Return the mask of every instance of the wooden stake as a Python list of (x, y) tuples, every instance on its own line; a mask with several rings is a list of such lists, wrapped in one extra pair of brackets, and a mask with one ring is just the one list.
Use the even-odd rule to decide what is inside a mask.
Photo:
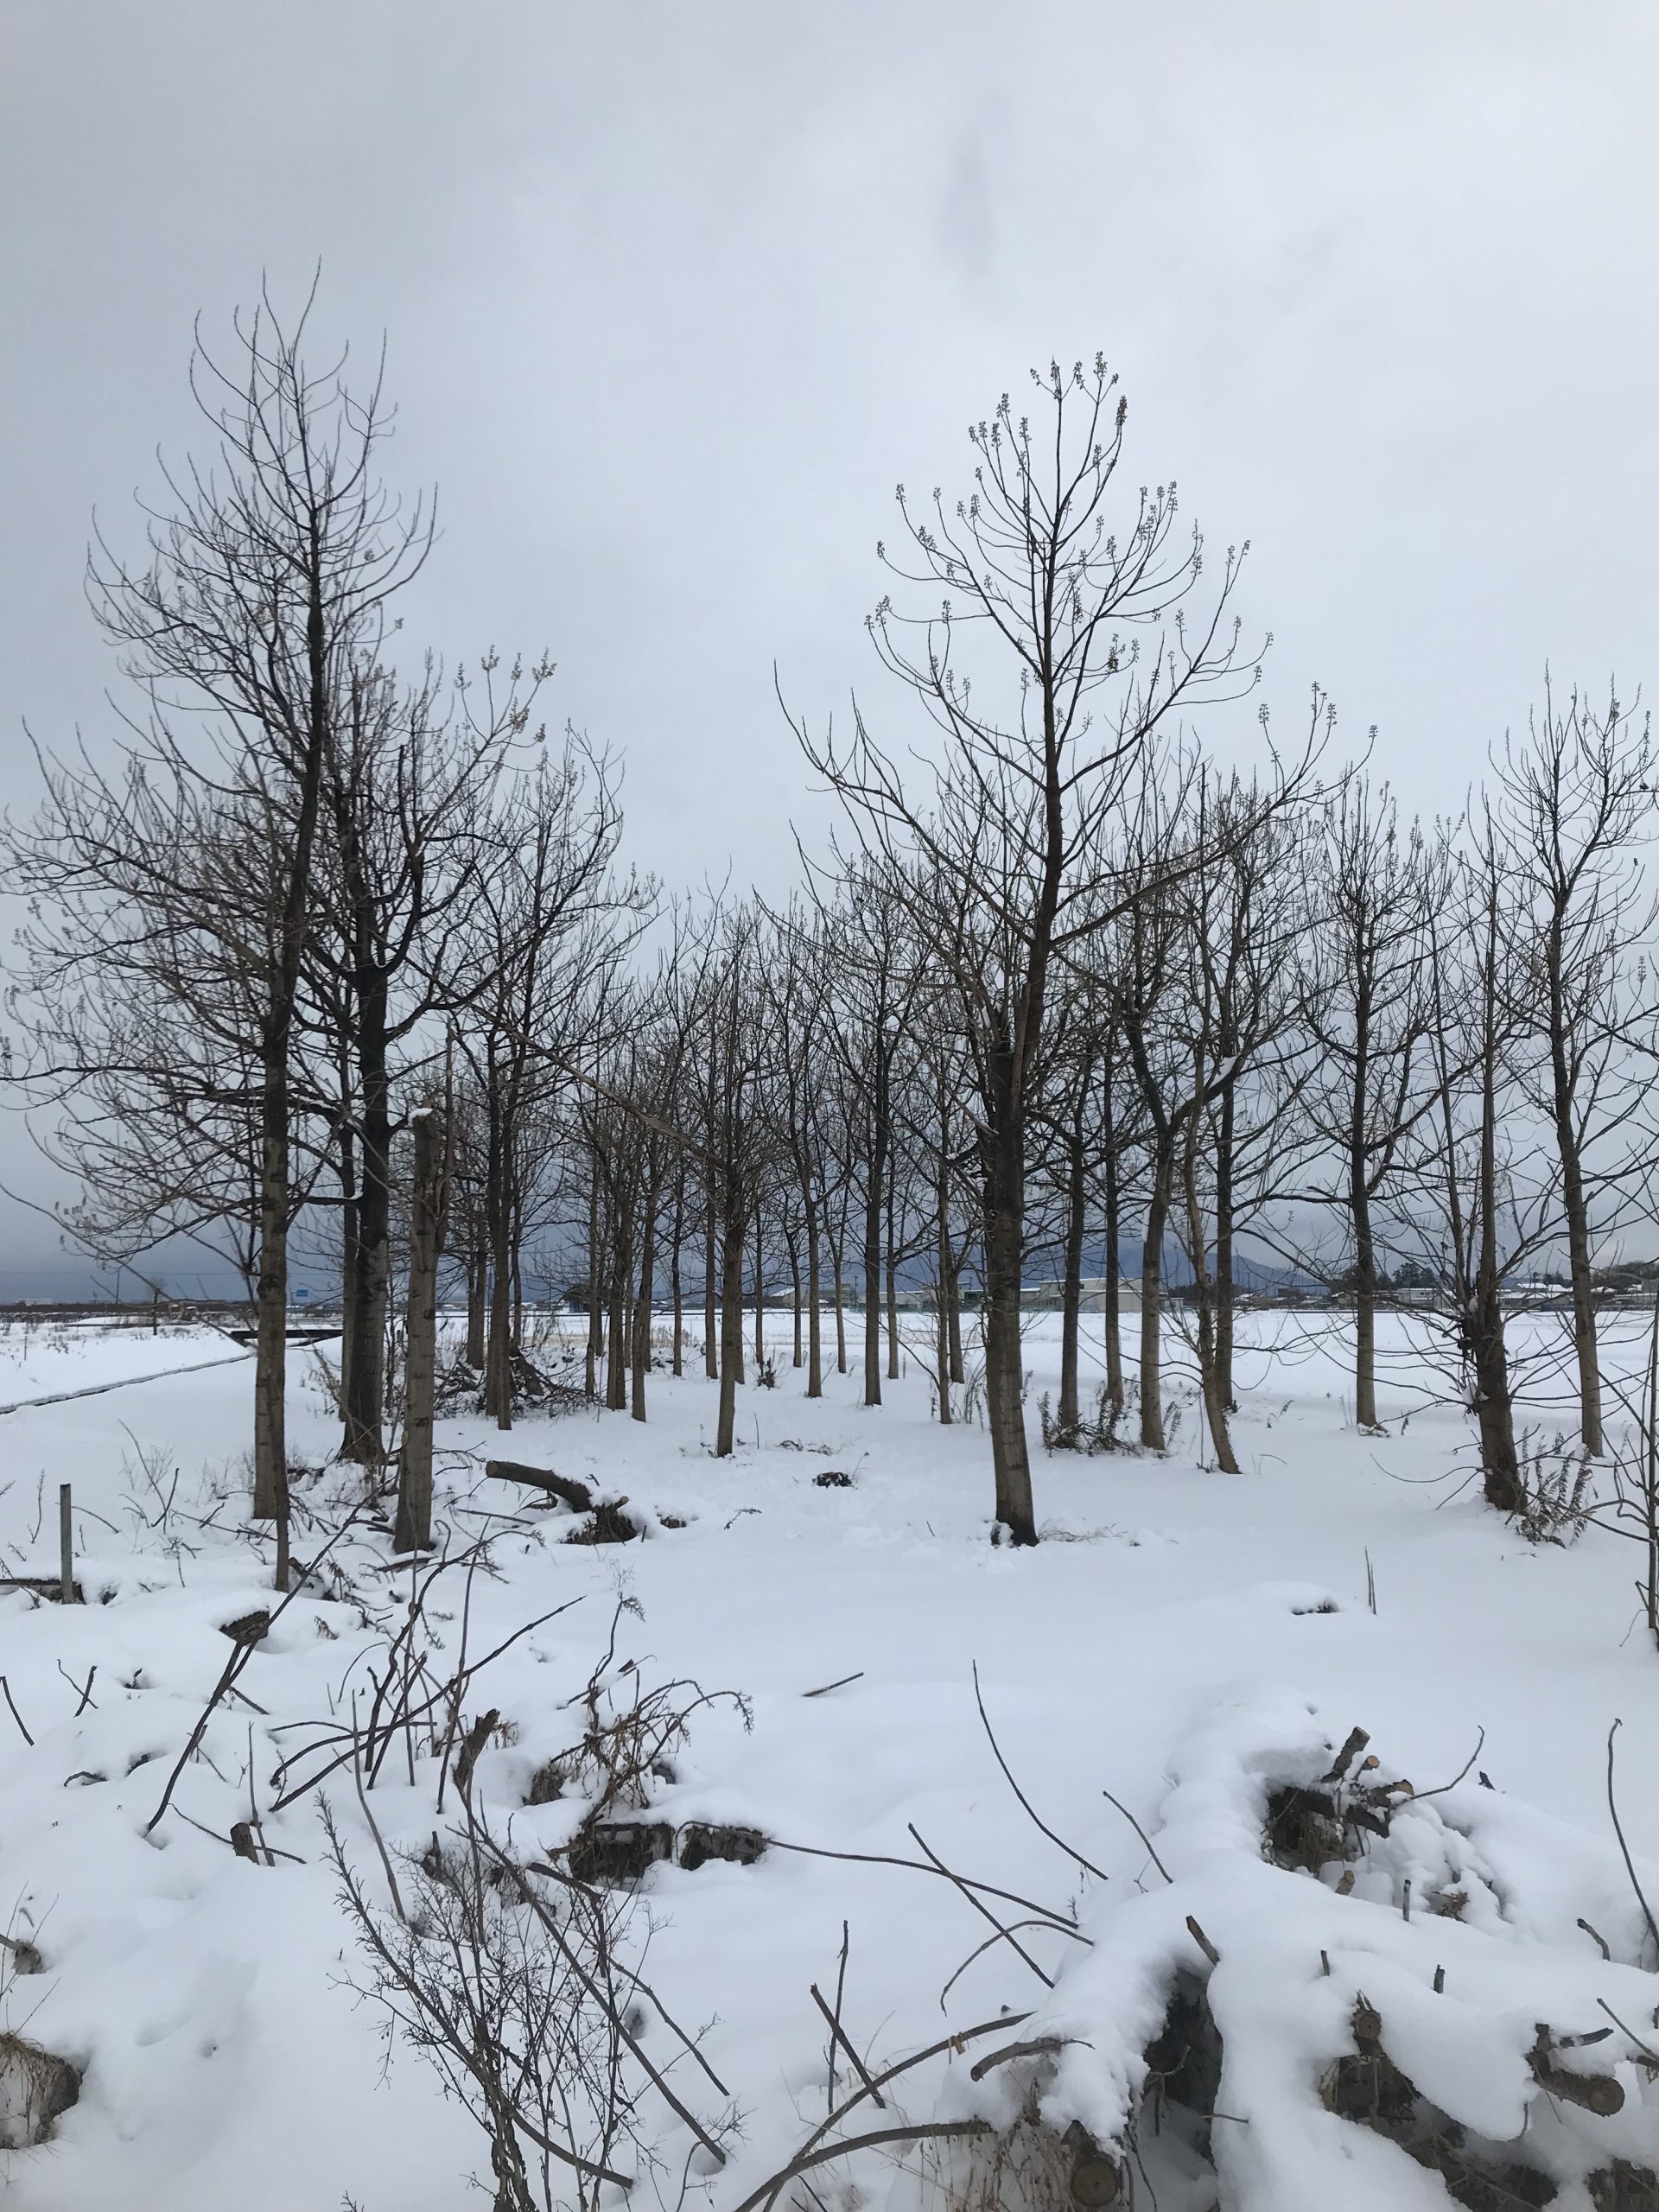
[(67, 1482), (60, 1485), (60, 1600), (66, 1605), (74, 1603), (73, 1550), (72, 1520), (72, 1486)]

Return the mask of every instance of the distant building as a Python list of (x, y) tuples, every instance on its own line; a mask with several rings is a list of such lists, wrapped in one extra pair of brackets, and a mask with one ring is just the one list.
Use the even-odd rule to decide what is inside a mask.
[[(1021, 1306), (1033, 1311), (1060, 1311), (1064, 1306), (1065, 1286), (1061, 1281), (1046, 1281), (1021, 1286)], [(1084, 1278), (1081, 1284), (1081, 1311), (1091, 1313), (1105, 1313), (1107, 1278)], [(1141, 1310), (1141, 1286), (1138, 1279), (1120, 1278), (1118, 1287), (1118, 1302), (1120, 1313), (1138, 1313)]]

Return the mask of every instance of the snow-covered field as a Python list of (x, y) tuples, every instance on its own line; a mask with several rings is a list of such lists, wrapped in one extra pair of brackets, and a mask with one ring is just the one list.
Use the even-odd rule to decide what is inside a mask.
[[(834, 1992), (847, 1928), (842, 2019), (872, 2067), (1005, 2012), (1039, 2014), (1020, 2037), (1072, 2037), (1046, 2084), (1050, 2118), (1111, 2135), (1172, 1965), (1202, 1970), (1187, 1912), (1220, 1955), (1210, 2000), (1228, 2050), (1214, 2136), (1224, 2202), (1259, 2211), (1449, 2203), (1442, 2183), (1379, 2135), (1324, 2110), (1313, 2085), (1361, 1994), (1383, 2018), (1392, 2058), (1473, 2133), (1506, 2141), (1526, 2124), (1562, 2177), (1616, 2155), (1653, 2164), (1659, 2090), (1618, 2034), (1554, 2063), (1618, 2065), (1624, 2111), (1598, 2119), (1539, 2088), (1523, 2058), (1541, 2020), (1560, 2037), (1606, 2028), (1604, 2005), (1650, 2039), (1659, 1981), (1602, 1958), (1581, 1917), (1630, 1962), (1643, 1932), (1607, 1813), (1607, 1732), (1619, 1719), (1618, 1807), (1651, 1898), (1659, 1902), (1659, 1661), (1637, 1622), (1636, 1547), (1592, 1529), (1571, 1548), (1532, 1548), (1479, 1503), (1464, 1414), (1426, 1399), (1403, 1343), (1388, 1370), (1387, 1437), (1360, 1437), (1345, 1412), (1341, 1344), (1299, 1326), (1293, 1357), (1246, 1360), (1237, 1478), (1194, 1465), (1199, 1425), (1189, 1405), (1170, 1458), (1036, 1456), (1040, 1547), (993, 1549), (986, 1437), (931, 1422), (923, 1354), (878, 1410), (833, 1372), (816, 1404), (783, 1357), (778, 1389), (741, 1392), (738, 1456), (713, 1459), (714, 1385), (653, 1373), (648, 1426), (613, 1413), (528, 1421), (505, 1440), (474, 1419), (444, 1423), (443, 1518), (457, 1552), (493, 1530), (493, 1573), (440, 1579), (427, 1610), (440, 1674), (572, 1599), (469, 1684), (464, 1719), (498, 1713), (474, 1789), (499, 1833), (556, 1848), (581, 1808), (524, 1802), (537, 1768), (573, 1740), (573, 1710), (626, 1595), (616, 1656), (748, 1701), (703, 1707), (652, 1803), (662, 1820), (751, 1826), (778, 1842), (916, 1861), (925, 1846), (961, 1872), (1079, 1922), (1025, 1933), (1030, 1968), (996, 1940), (940, 1995), (990, 1929), (958, 1888), (929, 1872), (771, 1848), (757, 1864), (656, 1865), (643, 1883), (651, 1984), (728, 2093), (683, 2058), (672, 2081), (709, 2128), (739, 2113), (724, 2171), (690, 2177), (690, 2200), (734, 2212), (825, 2117), (827, 2031), (810, 1991)], [(37, 1948), (44, 1971), (12, 1978), (0, 2024), (85, 2068), (79, 2098), (39, 2149), (0, 2153), (7, 2212), (452, 2212), (489, 2165), (482, 2138), (417, 2055), (385, 2047), (321, 1835), (317, 1792), (273, 1812), (276, 1764), (365, 1704), (410, 1588), (382, 1531), (357, 1528), (255, 1650), (152, 1831), (146, 1827), (232, 1649), (220, 1627), (270, 1603), (269, 1575), (241, 1518), (251, 1369), (240, 1363), (0, 1416), (0, 1573), (54, 1571), (57, 1484), (73, 1482), (81, 1607), (0, 1593), (0, 1667), (16, 1715), (0, 1707), (0, 1926)], [(1477, 1765), (1456, 1791), (1396, 1818), (1346, 1897), (1260, 1857), (1260, 1776), (1313, 1782), (1354, 1726), (1421, 1794)], [(0, 1400), (219, 1358), (223, 1339), (173, 1335), (0, 1353)], [(646, 1541), (608, 1548), (562, 1543), (570, 1522), (480, 1472), (495, 1448), (624, 1496), (652, 1521)], [(886, 2113), (1014, 2116), (1022, 2061), (969, 2078), (1001, 2033), (901, 2081)], [(418, 1853), (435, 1829), (435, 1759), (413, 1738), (389, 1758), (372, 1796), (387, 1843)], [(1171, 2127), (1135, 2179), (1161, 2212), (1202, 2212), (1218, 2184)], [(811, 2177), (826, 2208), (914, 2190), (918, 2160), (877, 2150)], [(296, 1356), (290, 1450), (321, 1465), (336, 1435), (315, 1357)], [(366, 1888), (385, 1897), (373, 1840), (345, 1770), (324, 1787)], [(660, 2102), (645, 2115), (670, 2164), (634, 2200), (677, 2202), (693, 2139)], [(1039, 1832), (1002, 1776), (976, 1706), (975, 1668), (996, 1740), (1035, 1812), (1103, 1881)], [(252, 1796), (275, 1865), (238, 1858), (224, 1840)], [(1058, 1357), (1052, 1323), (1031, 1327), (1032, 1425)], [(356, 1478), (333, 1466), (300, 1484), (319, 1519)], [(646, 2006), (640, 2039), (665, 2064), (673, 2038)], [(1460, 1920), (1429, 1905), (1456, 1886)]]

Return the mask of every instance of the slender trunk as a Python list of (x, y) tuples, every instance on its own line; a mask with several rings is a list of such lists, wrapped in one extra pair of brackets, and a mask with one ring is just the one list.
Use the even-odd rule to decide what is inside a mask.
[(887, 1345), (887, 1379), (897, 1380), (899, 1375), (899, 1338), (898, 1317), (897, 1264), (893, 1183), (896, 1173), (896, 1155), (891, 1155), (886, 1214), (885, 1279)]
[(385, 977), (372, 969), (359, 974), (358, 987), (358, 1072), (361, 1102), (361, 1165), (354, 1243), (353, 1339), (346, 1380), (342, 1458), (374, 1468), (385, 1459), (383, 1432), (390, 1263), (391, 1116), (387, 1039), (387, 995)]
[(1552, 925), (1547, 945), (1553, 1112), (1562, 1179), (1562, 1205), (1567, 1230), (1575, 1351), (1579, 1372), (1581, 1439), (1586, 1453), (1599, 1457), (1604, 1448), (1601, 1382), (1591, 1257), (1591, 1238), (1580, 1147), (1574, 1114), (1574, 1086), (1569, 1062), (1569, 1019), (1566, 1010), (1560, 927)]
[(413, 1178), (405, 1359), (405, 1413), (400, 1458), (394, 1551), (406, 1553), (430, 1548), (437, 1324), (437, 1288), (443, 1229), (444, 1135), (441, 1119), (435, 1112), (423, 1110), (413, 1118)]
[(1376, 1277), (1375, 1243), (1363, 1152), (1351, 1160), (1351, 1206), (1355, 1248), (1356, 1386), (1356, 1421), (1361, 1431), (1370, 1432), (1379, 1428), (1376, 1394)]
[(489, 1134), (486, 1187), (486, 1224), (490, 1266), (487, 1331), (485, 1354), (485, 1411), (503, 1432), (512, 1427), (511, 1196), (509, 1187), (509, 1144), (504, 1103), (494, 1096), (489, 1102)]
[(1480, 1236), (1471, 1340), (1484, 1493), (1487, 1502), (1507, 1514), (1522, 1510), (1526, 1503), (1516, 1451), (1501, 1296), (1501, 1278), (1497, 1227), (1497, 913), (1496, 891), (1488, 893), (1483, 1013), (1482, 1104), (1478, 1179)]
[(654, 1286), (657, 1198), (655, 1188), (648, 1188), (645, 1197), (639, 1289), (633, 1313), (631, 1403), (632, 1419), (642, 1423), (646, 1421), (645, 1380), (650, 1363)]
[(1213, 1285), (1216, 1387), (1223, 1413), (1237, 1412), (1234, 1376), (1235, 1312), (1234, 1249), (1235, 1246), (1234, 1166), (1236, 1138), (1236, 1087), (1229, 1081), (1221, 1096), (1217, 1139), (1215, 1205), (1216, 1212), (1215, 1273)]
[(984, 1138), (986, 1222), (985, 1361), (988, 1421), (993, 1452), (996, 1519), (1017, 1546), (1037, 1542), (1027, 1442), (1024, 1422), (1020, 1295), (1023, 1259), (1024, 1149), (1022, 1128), (1006, 1108), (1001, 1128), (993, 1128)]
[(714, 1184), (711, 1177), (705, 1181), (704, 1363), (707, 1379), (717, 1379), (720, 1373), (719, 1341), (717, 1325), (716, 1255), (717, 1228)]
[(881, 1320), (881, 1285), (880, 1279), (885, 1120), (879, 1114), (872, 1135), (872, 1151), (868, 1166), (864, 1225), (864, 1404), (876, 1407), (881, 1403), (880, 1325)]
[(1155, 1148), (1145, 1228), (1142, 1254), (1140, 1361), (1141, 1441), (1144, 1448), (1161, 1452), (1166, 1448), (1161, 1397), (1160, 1355), (1160, 1306), (1162, 1247), (1173, 1174), (1173, 1137), (1160, 1136)]
[(717, 1423), (716, 1457), (730, 1456), (734, 1447), (735, 1394), (743, 1372), (743, 1326), (742, 1300), (746, 1224), (741, 1205), (734, 1198), (728, 1200), (723, 1224), (721, 1314), (720, 1394)]
[(754, 1323), (753, 1334), (754, 1357), (758, 1376), (765, 1363), (765, 1293), (764, 1273), (765, 1263), (764, 1226), (760, 1214), (757, 1211), (755, 1224)]
[(1114, 1410), (1121, 1415), (1126, 1402), (1120, 1311), (1120, 1198), (1119, 1169), (1112, 1105), (1111, 1067), (1107, 1062), (1103, 1096), (1104, 1190), (1104, 1334), (1108, 1399)]
[(1062, 1441), (1074, 1442), (1079, 1427), (1079, 1330), (1082, 1299), (1082, 1270), (1085, 1223), (1086, 1182), (1084, 1133), (1084, 1115), (1087, 1081), (1087, 1070), (1079, 1084), (1071, 1121), (1065, 1133), (1067, 1173), (1065, 1225), (1063, 1262), (1061, 1370), (1057, 1426)]
[(821, 1311), (821, 1230), (817, 1210), (809, 1185), (803, 1187), (805, 1205), (808, 1271), (807, 1288), (808, 1307), (808, 1377), (806, 1395), (810, 1399), (823, 1396), (823, 1357)]
[(619, 1198), (613, 1242), (607, 1340), (606, 1405), (608, 1410), (625, 1410), (628, 1402), (629, 1343), (628, 1315), (632, 1249), (626, 1223), (626, 1211)]
[(949, 1311), (950, 1379), (955, 1385), (963, 1386), (966, 1379), (962, 1322), (961, 1273), (959, 1259), (953, 1246), (950, 1250), (949, 1274)]
[(584, 1395), (590, 1404), (596, 1399), (598, 1362), (602, 1345), (602, 1325), (600, 1284), (601, 1270), (601, 1202), (597, 1162), (592, 1164), (589, 1191), (587, 1283), (588, 1314)]
[[(357, 1336), (355, 1311), (359, 1283), (356, 1181), (357, 1167), (355, 1139), (349, 1122), (345, 1122), (340, 1131), (341, 1204), (341, 1259), (340, 1281), (342, 1326), (337, 1410), (343, 1423), (346, 1418), (346, 1408), (351, 1400), (351, 1364)], [(348, 1079), (342, 1077), (342, 1096)]]
[(952, 1379), (950, 1358), (951, 1338), (952, 1243), (950, 1231), (948, 1169), (944, 1151), (944, 1126), (936, 1181), (936, 1272), (937, 1275), (936, 1352), (939, 1421), (943, 1427), (953, 1421), (950, 1391)]
[(792, 1229), (786, 1234), (786, 1248), (791, 1268), (792, 1309), (792, 1367), (798, 1370), (804, 1364), (803, 1292), (798, 1240)]
[[(1215, 1284), (1210, 1270), (1198, 1175), (1198, 1159), (1205, 1124), (1195, 1096), (1182, 1146), (1182, 1178), (1186, 1219), (1188, 1252), (1193, 1269), (1198, 1356), (1201, 1395), (1219, 1471), (1231, 1474), (1240, 1471), (1230, 1440), (1220, 1371)], [(1201, 1069), (1195, 1078), (1195, 1091), (1202, 1092), (1203, 1077)]]
[(488, 1266), (486, 1249), (481, 1243), (475, 1243), (467, 1258), (467, 1320), (466, 1357), (467, 1365), (480, 1375), (485, 1364), (486, 1344), (486, 1296)]
[(684, 1217), (684, 1173), (682, 1166), (677, 1180), (671, 1267), (671, 1290), (672, 1304), (672, 1373), (677, 1379), (683, 1374), (683, 1296), (682, 1270), (682, 1252)]
[(843, 1218), (840, 1233), (833, 1238), (831, 1256), (835, 1273), (834, 1300), (836, 1345), (836, 1372), (844, 1376), (849, 1370), (849, 1363), (843, 1281), (843, 1262), (845, 1244), (845, 1225)]
[(257, 1310), (253, 1516), (275, 1520), (276, 1543), (276, 1585), (286, 1591), (289, 1563), (289, 1493), (285, 1443), (285, 1391), (289, 1112), (286, 1027), (278, 1042), (267, 1036), (261, 1104), (260, 1235), (256, 1294)]

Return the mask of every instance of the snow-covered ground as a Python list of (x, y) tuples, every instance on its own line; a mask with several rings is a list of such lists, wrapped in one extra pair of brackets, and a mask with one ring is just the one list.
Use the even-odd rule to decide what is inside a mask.
[[(1406, 2070), (1478, 2133), (1555, 2126), (1564, 2174), (1599, 2126), (1613, 2152), (1651, 2163), (1657, 2090), (1619, 2043), (1625, 2113), (1596, 2120), (1544, 2097), (1516, 2054), (1548, 2012), (1556, 2031), (1605, 2028), (1600, 2000), (1650, 2037), (1659, 1986), (1575, 1931), (1582, 1916), (1626, 1962), (1640, 1955), (1640, 1919), (1607, 1815), (1606, 1742), (1618, 1719), (1618, 1813), (1659, 1901), (1659, 1661), (1637, 1621), (1636, 1547), (1592, 1529), (1571, 1548), (1533, 1548), (1480, 1504), (1464, 1414), (1428, 1402), (1414, 1354), (1396, 1330), (1379, 1438), (1355, 1432), (1331, 1325), (1262, 1317), (1243, 1366), (1237, 1478), (1203, 1470), (1190, 1403), (1169, 1457), (1035, 1455), (1040, 1547), (992, 1548), (988, 1443), (979, 1427), (932, 1422), (925, 1347), (879, 1410), (861, 1408), (851, 1374), (809, 1403), (779, 1328), (779, 1387), (741, 1393), (738, 1455), (713, 1459), (714, 1384), (652, 1374), (647, 1426), (615, 1413), (524, 1422), (509, 1441), (472, 1418), (445, 1422), (442, 1516), (457, 1551), (493, 1529), (494, 1573), (440, 1581), (427, 1611), (442, 1672), (573, 1599), (475, 1678), (464, 1715), (499, 1714), (474, 1787), (499, 1831), (554, 1848), (569, 1834), (570, 1800), (526, 1807), (532, 1775), (573, 1738), (572, 1710), (626, 1593), (617, 1657), (748, 1701), (701, 1710), (652, 1807), (665, 1820), (752, 1826), (780, 1843), (917, 1860), (919, 1839), (956, 1869), (1077, 1920), (1095, 1948), (1041, 1929), (1022, 1938), (1054, 1992), (997, 1942), (940, 1993), (990, 1930), (956, 1886), (929, 1873), (772, 1849), (755, 1865), (655, 1866), (644, 1882), (651, 1983), (730, 2094), (683, 2063), (673, 2081), (709, 2123), (741, 2114), (726, 2170), (690, 2187), (731, 2212), (824, 2118), (826, 2029), (809, 1992), (833, 1990), (847, 1928), (842, 2018), (872, 2066), (1011, 2009), (1074, 2043), (1050, 2087), (1052, 2116), (1109, 2133), (1138, 1999), (1185, 1936), (1128, 1808), (1221, 1956), (1213, 2005), (1230, 2040), (1217, 2149), (1230, 2203), (1258, 2211), (1448, 2203), (1439, 2180), (1313, 2098), (1311, 2069), (1362, 1993), (1418, 2055)], [(416, 2055), (385, 2049), (321, 1836), (316, 1792), (273, 1813), (276, 1763), (364, 1701), (410, 1586), (381, 1531), (356, 1529), (253, 1654), (152, 1831), (146, 1825), (231, 1650), (220, 1627), (270, 1602), (268, 1574), (243, 1522), (251, 1368), (232, 1363), (0, 1416), (0, 1573), (54, 1572), (56, 1484), (73, 1483), (81, 1607), (0, 1593), (0, 1926), (37, 1947), (45, 1971), (12, 1979), (0, 2024), (86, 2068), (79, 2099), (39, 2149), (0, 2153), (7, 2212), (167, 2206), (169, 2212), (453, 2212), (489, 2163), (479, 2133)], [(1420, 1794), (1460, 1774), (1483, 1732), (1476, 1777), (1398, 1823), (1351, 1898), (1320, 1894), (1292, 1971), (1284, 1882), (1243, 1832), (1260, 1776), (1310, 1781), (1356, 1724)], [(220, 1338), (96, 1338), (0, 1365), (4, 1401), (221, 1357)], [(562, 1543), (570, 1522), (480, 1472), (497, 1448), (625, 1497), (652, 1521), (646, 1541), (607, 1548)], [(904, 2110), (1012, 2118), (1013, 2068), (969, 2082), (979, 2044), (903, 2083)], [(418, 1853), (435, 1831), (434, 1760), (397, 1749), (373, 1795), (387, 1842)], [(316, 1359), (296, 1356), (291, 1450), (320, 1466), (336, 1436)], [(880, 2151), (815, 2177), (828, 2206), (914, 2185)], [(1161, 2212), (1202, 2212), (1217, 2184), (1174, 2147), (1149, 2155)], [(384, 1897), (373, 1841), (345, 1774), (326, 1787), (365, 1885)], [(975, 1668), (997, 1742), (1041, 1820), (1106, 1878), (1085, 1874), (1016, 1802), (976, 1709)], [(308, 1558), (353, 1472), (331, 1467), (300, 1484), (318, 1519), (296, 1539)], [(276, 1864), (251, 1864), (223, 1841), (251, 1794)], [(1058, 1358), (1055, 1324), (1031, 1326), (1032, 1425)], [(1427, 1885), (1471, 1892), (1463, 1925), (1426, 1917)], [(671, 2202), (691, 2140), (661, 2107)], [(1434, 1966), (1446, 1969), (1441, 2013), (1417, 2000)], [(672, 2040), (656, 2022), (641, 2035), (665, 2063)], [(1541, 1979), (1521, 1936), (1548, 1939)], [(1416, 1866), (1418, 1917), (1398, 1909)]]

